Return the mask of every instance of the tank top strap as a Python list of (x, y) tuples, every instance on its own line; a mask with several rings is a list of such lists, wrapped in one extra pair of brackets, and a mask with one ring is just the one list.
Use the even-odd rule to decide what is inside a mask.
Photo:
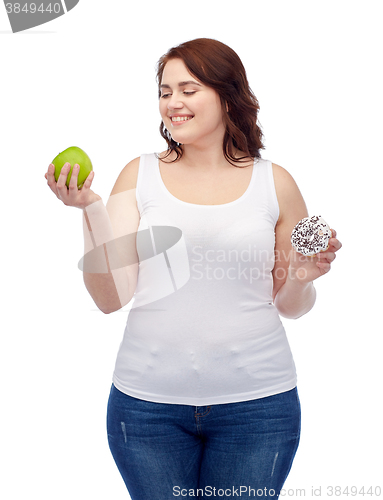
[(264, 159), (256, 159), (254, 165), (255, 172), (254, 173), (254, 180), (251, 191), (244, 202), (248, 203), (253, 209), (255, 205), (258, 209), (260, 208), (270, 216), (275, 226), (279, 217), (279, 206), (275, 186), (272, 165), (271, 161)]
[(141, 215), (143, 214), (144, 208), (144, 200), (152, 196), (158, 196), (160, 191), (156, 173), (156, 168), (158, 168), (158, 159), (155, 153), (143, 154), (140, 157), (136, 188), (136, 195), (137, 205)]

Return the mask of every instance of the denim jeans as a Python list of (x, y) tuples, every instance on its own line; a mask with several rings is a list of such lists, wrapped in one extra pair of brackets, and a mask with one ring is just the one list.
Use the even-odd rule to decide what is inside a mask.
[(290, 470), (298, 446), (300, 435), (300, 405), (297, 388), (276, 395), (242, 402), (204, 406), (197, 406), (157, 403), (135, 398), (121, 392), (112, 384), (108, 403), (107, 422), (108, 441), (111, 452), (128, 490), (132, 500), (173, 500), (177, 498), (277, 498)]

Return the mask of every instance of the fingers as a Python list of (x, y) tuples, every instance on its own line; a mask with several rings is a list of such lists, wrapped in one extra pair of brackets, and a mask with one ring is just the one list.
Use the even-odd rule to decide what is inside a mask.
[(77, 193), (78, 189), (77, 183), (78, 181), (79, 165), (77, 164), (76, 163), (73, 167), (72, 174), (69, 183), (69, 196), (74, 193)]
[(325, 253), (328, 255), (318, 255), (317, 257), (316, 266), (321, 270), (322, 274), (324, 274), (330, 271), (331, 267), (331, 263), (335, 258), (335, 254), (331, 254), (328, 252)]
[(66, 185), (66, 180), (72, 166), (68, 163), (66, 163), (62, 168), (60, 173), (56, 184), (57, 194), (60, 199), (66, 204), (65, 201), (67, 199), (68, 195), (68, 189)]
[(316, 264), (321, 270), (324, 274), (325, 273), (329, 272), (331, 268), (331, 264), (328, 262), (323, 261), (319, 260), (318, 260)]
[(55, 167), (52, 163), (48, 166), (48, 170), (45, 176), (47, 180), (47, 183), (50, 188), (54, 193), (57, 197), (57, 190), (55, 177), (54, 172), (55, 174)]
[(321, 252), (315, 256), (318, 258), (318, 262), (325, 262), (330, 263), (334, 261), (336, 257), (336, 256), (335, 252), (327, 251), (325, 252)]
[(342, 244), (336, 237), (337, 232), (333, 229), (331, 229), (332, 233), (332, 236), (329, 241), (329, 250), (333, 252), (335, 252), (339, 250), (342, 246)]
[(331, 263), (335, 260), (336, 256), (335, 252), (327, 251), (325, 252), (320, 252), (320, 253), (316, 255), (317, 259), (316, 265), (320, 268), (323, 274), (324, 274), (330, 271), (331, 267)]
[(331, 264), (336, 258), (336, 252), (342, 247), (342, 243), (336, 238), (337, 232), (331, 228), (332, 236), (329, 241), (329, 246), (327, 250), (323, 252), (316, 253), (317, 260), (316, 264), (320, 269), (323, 274), (329, 272), (331, 268)]
[(93, 180), (94, 176), (94, 171), (92, 170), (88, 175), (82, 186), (81, 191), (85, 190), (83, 191), (89, 190)]
[(329, 247), (327, 251), (335, 252), (342, 248), (342, 244), (338, 239), (332, 238), (329, 241)]
[(330, 245), (334, 248), (334, 252), (335, 251), (339, 250), (342, 246), (342, 243), (337, 239), (334, 238), (330, 239)]
[(47, 180), (49, 186), (51, 182), (53, 181), (51, 180), (55, 181), (54, 176), (54, 174), (55, 168), (53, 164), (49, 164), (47, 172), (45, 173), (45, 177)]
[[(55, 173), (55, 166), (52, 164), (49, 165), (48, 170), (44, 175), (50, 188), (55, 194), (57, 198), (67, 206), (71, 206), (83, 209), (91, 203), (102, 198), (90, 189), (94, 176), (94, 171), (92, 170), (87, 177), (80, 190), (78, 187), (78, 177), (80, 170), (79, 164), (74, 164), (72, 169), (69, 162), (64, 164), (56, 181), (54, 173)], [(68, 179), (68, 175), (70, 175), (68, 186), (66, 184)]]
[(57, 189), (58, 189), (62, 190), (64, 186), (66, 189), (66, 183), (67, 177), (70, 171), (71, 167), (72, 166), (68, 163), (66, 163), (62, 168), (58, 177), (57, 182)]

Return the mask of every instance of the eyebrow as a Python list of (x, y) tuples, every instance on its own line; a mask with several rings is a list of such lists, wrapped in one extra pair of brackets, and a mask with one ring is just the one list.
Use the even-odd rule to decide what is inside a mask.
[[(190, 80), (188, 81), (183, 81), (178, 83), (179, 88), (180, 87), (190, 84), (201, 86), (203, 86), (202, 85), (195, 81)], [(166, 84), (162, 84), (161, 83), (160, 88), (171, 88), (170, 85)]]

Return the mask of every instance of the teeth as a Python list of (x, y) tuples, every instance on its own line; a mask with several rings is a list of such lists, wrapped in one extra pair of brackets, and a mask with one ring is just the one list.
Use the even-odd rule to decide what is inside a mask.
[(178, 122), (181, 121), (186, 121), (192, 118), (193, 117), (182, 117), (178, 116), (176, 117), (172, 117), (171, 120), (174, 121)]

